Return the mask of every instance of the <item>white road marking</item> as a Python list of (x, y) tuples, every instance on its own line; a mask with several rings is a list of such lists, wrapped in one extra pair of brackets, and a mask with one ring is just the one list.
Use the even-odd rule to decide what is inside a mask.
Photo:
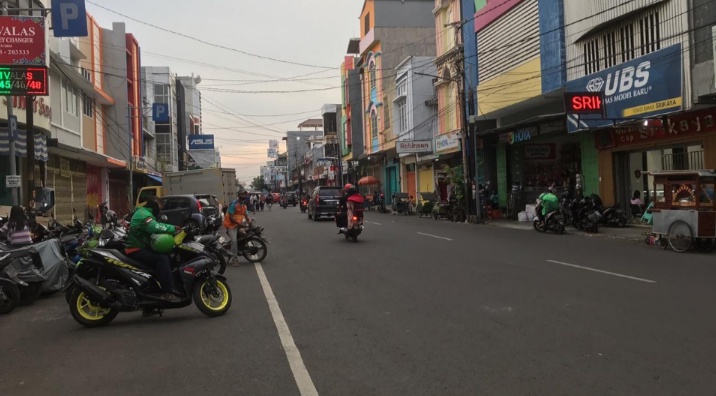
[(368, 221), (364, 221), (364, 223), (367, 223), (381, 226), (383, 225), (381, 223), (377, 223)]
[(596, 272), (615, 276), (624, 278), (638, 281), (648, 283), (656, 283), (656, 281), (631, 276), (617, 273), (596, 269), (558, 261), (552, 260), (545, 260), (548, 262), (571, 267), (592, 271)]
[(281, 310), (260, 263), (255, 263), (255, 267), (268, 304), (276, 327), (284, 350), (286, 354), (290, 367), (297, 385), (302, 396), (318, 396), (318, 393), (313, 382), (301, 357), (300, 352), (296, 346), (288, 326), (282, 314)]
[(452, 239), (435, 235), (419, 232), (416, 233), (418, 234), (435, 238), (440, 239), (451, 241), (452, 241)]

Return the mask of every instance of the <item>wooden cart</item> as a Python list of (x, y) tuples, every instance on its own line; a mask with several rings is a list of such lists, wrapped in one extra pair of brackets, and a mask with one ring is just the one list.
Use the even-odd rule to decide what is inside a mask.
[(667, 247), (667, 245), (677, 252), (684, 252), (693, 247), (709, 251), (713, 247), (716, 236), (716, 200), (714, 194), (716, 190), (716, 170), (681, 170), (679, 171), (657, 171), (647, 172), (646, 175), (653, 177), (653, 189), (651, 193), (651, 198), (654, 204), (652, 209), (653, 221), (653, 232), (662, 242), (662, 246)]

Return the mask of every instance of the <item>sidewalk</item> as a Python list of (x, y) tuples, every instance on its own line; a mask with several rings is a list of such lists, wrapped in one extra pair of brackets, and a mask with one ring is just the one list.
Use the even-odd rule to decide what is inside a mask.
[[(589, 233), (581, 231), (570, 226), (567, 227), (565, 233), (570, 234), (581, 235), (589, 237), (603, 237), (613, 239), (619, 239), (644, 243), (646, 237), (651, 234), (652, 226), (647, 224), (629, 223), (626, 227), (622, 228), (615, 227), (611, 227), (600, 225), (598, 233)], [(532, 221), (520, 222), (513, 220), (490, 220), (484, 223), (485, 225), (495, 227), (534, 231)]]

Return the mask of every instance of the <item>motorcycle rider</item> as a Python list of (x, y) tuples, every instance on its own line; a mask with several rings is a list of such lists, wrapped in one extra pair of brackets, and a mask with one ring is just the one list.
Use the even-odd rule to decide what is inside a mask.
[(358, 215), (360, 223), (360, 217), (362, 217), (364, 200), (363, 198), (355, 187), (349, 183), (345, 188), (346, 192), (348, 229), (351, 229), (353, 226), (353, 217)]
[[(241, 234), (241, 239), (243, 239), (246, 234), (246, 230), (251, 224), (246, 215), (247, 211), (247, 207), (245, 204), (245, 200), (241, 193), (238, 198), (230, 203), (225, 216), (223, 225), (226, 229), (231, 241), (231, 246), (233, 266), (238, 266), (238, 248), (239, 234)], [(244, 219), (248, 221), (248, 225), (244, 223)]]
[(553, 193), (554, 191), (553, 187), (550, 187), (547, 192), (543, 193), (539, 196), (540, 203), (542, 207), (540, 221), (546, 221), (546, 216), (550, 213), (559, 209), (559, 198)]
[(348, 192), (354, 186), (349, 183), (344, 186), (341, 197), (339, 201), (338, 210), (335, 218), (336, 224), (339, 229), (338, 234), (344, 233), (347, 229), (348, 221), (348, 210), (347, 206)]
[(150, 246), (150, 238), (152, 234), (172, 234), (176, 232), (176, 228), (172, 225), (157, 222), (155, 217), (159, 215), (161, 208), (161, 204), (156, 198), (147, 202), (146, 206), (138, 208), (132, 216), (130, 226), (125, 252), (128, 257), (154, 267), (161, 286), (162, 294), (161, 298), (170, 302), (178, 302), (182, 300), (174, 294), (171, 264), (169, 256), (165, 254), (159, 254), (152, 250)]

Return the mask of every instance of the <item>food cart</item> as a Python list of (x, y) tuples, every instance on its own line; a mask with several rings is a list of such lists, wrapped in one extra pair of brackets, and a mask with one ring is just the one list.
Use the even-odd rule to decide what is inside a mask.
[(704, 250), (709, 250), (713, 247), (716, 236), (716, 200), (714, 196), (716, 181), (716, 170), (681, 170), (679, 171), (658, 171), (646, 172), (648, 176), (653, 177), (653, 189), (651, 198), (653, 202), (653, 232), (665, 248), (669, 245), (675, 252), (684, 252), (694, 247)]

